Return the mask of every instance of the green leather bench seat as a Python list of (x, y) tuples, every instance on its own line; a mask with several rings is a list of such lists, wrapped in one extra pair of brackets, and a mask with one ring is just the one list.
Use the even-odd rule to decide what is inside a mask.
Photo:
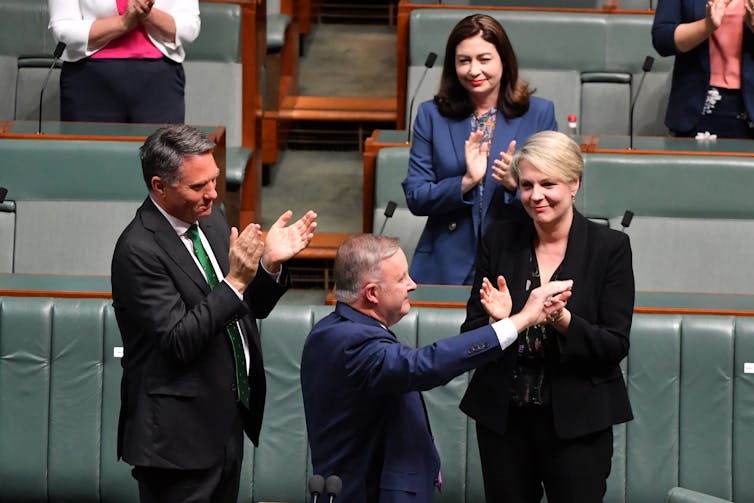
[[(734, 294), (754, 294), (754, 268), (740, 266), (750, 263), (750, 250), (754, 248), (754, 200), (748, 192), (754, 181), (754, 159), (745, 157), (725, 156), (697, 156), (596, 154), (584, 154), (585, 164), (583, 179), (576, 201), (576, 207), (586, 216), (619, 229), (625, 210), (631, 210), (636, 215), (626, 232), (631, 236), (637, 291), (712, 292)], [(385, 234), (399, 237), (404, 250), (410, 261), (427, 218), (411, 215), (400, 184), (408, 169), (409, 147), (388, 147), (378, 151), (375, 172), (374, 230), (378, 230), (384, 220), (384, 210), (389, 200), (399, 205), (385, 227)], [(707, 269), (714, 273), (703, 274)]]
[[(126, 465), (115, 461), (115, 437), (121, 370), (116, 350), (122, 344), (109, 300), (0, 297), (0, 501), (137, 502), (136, 486)], [(754, 501), (754, 479), (748, 475), (754, 459), (754, 372), (750, 369), (754, 356), (754, 316), (634, 315), (630, 353), (623, 366), (636, 420), (615, 429), (614, 458), (605, 503), (659, 503), (674, 488), (670, 502), (718, 502), (695, 491), (738, 502)], [(260, 325), (268, 379), (268, 400), (260, 446), (255, 449), (247, 442), (240, 502), (307, 502), (306, 483), (311, 474), (299, 380), (299, 360), (306, 335), (314, 323), (333, 309), (328, 306), (280, 305)], [(470, 376), (462, 375), (443, 387), (424, 393), (443, 464), (444, 487), (435, 502), (481, 503), (482, 487), (473, 424), (456, 408)], [(410, 345), (424, 345), (456, 333), (465, 315), (462, 309), (416, 308), (394, 328), (398, 338)]]
[(424, 70), (424, 63), (429, 52), (434, 52), (440, 56), (440, 62), (429, 71), (414, 102), (415, 107), (437, 93), (447, 37), (455, 24), (469, 14), (481, 12), (497, 18), (506, 30), (516, 53), (521, 74), (537, 91), (537, 95), (554, 101), (557, 121), (562, 131), (567, 131), (567, 115), (577, 114), (582, 134), (626, 134), (628, 130), (630, 101), (642, 72), (642, 65), (647, 54), (656, 58), (653, 70), (646, 78), (633, 116), (636, 134), (664, 134), (663, 117), (669, 89), (669, 73), (673, 63), (673, 58), (662, 58), (652, 49), (650, 32), (653, 19), (652, 15), (510, 10), (476, 10), (436, 8), (412, 10), (409, 23), (407, 106)]

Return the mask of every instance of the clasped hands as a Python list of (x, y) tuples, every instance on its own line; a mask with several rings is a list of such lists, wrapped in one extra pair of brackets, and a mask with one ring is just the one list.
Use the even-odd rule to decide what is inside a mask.
[(229, 257), (230, 261), (230, 268), (226, 279), (238, 292), (243, 292), (256, 275), (260, 261), (265, 269), (272, 274), (279, 273), (282, 263), (290, 259), (308, 246), (312, 239), (317, 225), (316, 221), (317, 215), (314, 211), (309, 211), (293, 224), (288, 225), (294, 213), (289, 210), (282, 214), (270, 228), (267, 233), (265, 238), (259, 224), (251, 223), (239, 233), (236, 227), (231, 228)]
[(570, 313), (564, 312), (567, 301), (572, 295), (573, 280), (552, 281), (531, 291), (526, 303), (519, 313), (511, 315), (512, 299), (505, 280), (503, 276), (497, 276), (497, 288), (492, 284), (488, 278), (483, 278), (480, 294), (481, 304), (490, 317), (491, 321), (497, 321), (509, 317), (519, 332), (538, 324), (557, 324), (561, 319), (570, 322)]
[[(487, 169), (489, 153), (489, 142), (483, 142), (483, 131), (473, 131), (465, 143), (465, 155), (467, 171), (463, 178), (462, 185), (464, 193), (479, 183), (485, 176)], [(517, 185), (511, 171), (511, 161), (515, 151), (516, 141), (512, 140), (509, 144), (507, 151), (500, 152), (500, 158), (493, 161), (492, 170), (492, 177), (495, 181), (504, 186), (507, 191), (512, 193), (516, 191)]]

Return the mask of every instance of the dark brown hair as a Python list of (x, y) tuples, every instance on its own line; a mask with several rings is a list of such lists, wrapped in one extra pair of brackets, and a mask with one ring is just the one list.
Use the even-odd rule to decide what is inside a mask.
[(455, 119), (462, 119), (472, 115), (474, 108), (467, 91), (462, 86), (457, 76), (455, 64), (456, 48), (462, 41), (480, 34), (484, 40), (494, 45), (503, 64), (503, 73), (501, 78), (497, 109), (508, 119), (522, 116), (529, 109), (529, 99), (535, 90), (529, 88), (527, 83), (519, 81), (517, 60), (508, 36), (499, 22), (490, 16), (482, 14), (475, 14), (466, 17), (457, 23), (448, 37), (439, 92), (434, 98), (441, 115)]

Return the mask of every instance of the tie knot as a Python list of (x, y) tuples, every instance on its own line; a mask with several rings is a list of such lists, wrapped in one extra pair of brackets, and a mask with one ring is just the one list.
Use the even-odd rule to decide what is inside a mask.
[(187, 237), (193, 241), (197, 239), (199, 236), (198, 227), (196, 223), (195, 223), (191, 225), (190, 226), (186, 232)]

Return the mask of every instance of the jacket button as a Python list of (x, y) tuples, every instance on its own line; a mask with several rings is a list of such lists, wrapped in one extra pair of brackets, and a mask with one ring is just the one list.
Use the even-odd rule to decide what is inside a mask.
[(231, 391), (235, 393), (237, 392), (237, 386), (236, 384), (232, 384), (231, 387)]
[(457, 227), (457, 223), (455, 222), (451, 222), (448, 226), (448, 230), (450, 231), (454, 231)]

